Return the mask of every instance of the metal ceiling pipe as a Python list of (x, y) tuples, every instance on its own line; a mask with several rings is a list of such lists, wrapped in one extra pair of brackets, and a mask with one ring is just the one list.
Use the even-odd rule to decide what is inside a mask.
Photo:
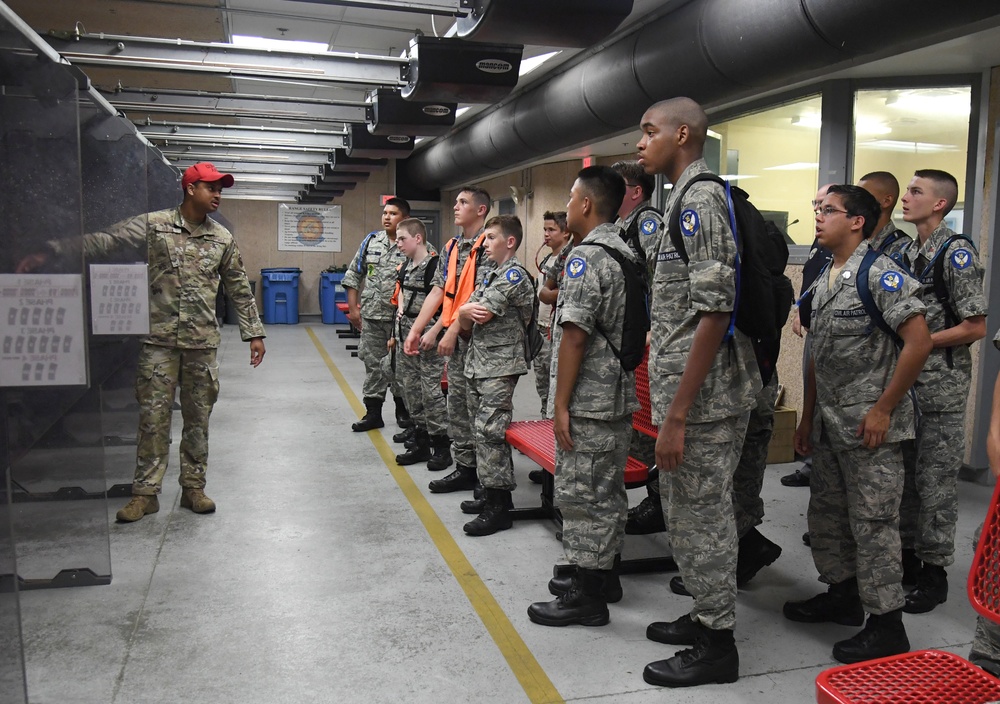
[(694, 0), (648, 23), (553, 78), (528, 89), (485, 116), (478, 117), (401, 162), (411, 181), (426, 189), (476, 181), (493, 173), (594, 141), (637, 123), (651, 103), (683, 94), (710, 106), (754, 89), (767, 89), (813, 75), (818, 71), (831, 72), (862, 59), (940, 41), (976, 23), (995, 24), (1000, 18), (1000, 3), (971, 0), (956, 0), (942, 13), (939, 0), (842, 0), (833, 4), (825, 0), (754, 0)]
[(588, 47), (608, 37), (632, 12), (633, 0), (548, 0), (541, 2), (534, 0), (473, 0), (471, 12), (457, 20), (456, 33), (459, 38), (488, 42), (507, 42), (565, 47)]

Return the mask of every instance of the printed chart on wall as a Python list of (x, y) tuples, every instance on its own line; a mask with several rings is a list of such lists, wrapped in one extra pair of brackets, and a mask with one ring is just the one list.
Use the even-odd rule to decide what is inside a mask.
[(82, 385), (87, 384), (86, 341), (84, 328), (82, 276), (76, 274), (46, 275), (26, 274), (2, 274), (0, 278), (0, 304), (2, 327), (2, 353), (0, 357), (0, 387), (29, 386)]
[(149, 317), (147, 264), (90, 264), (91, 284), (90, 288), (91, 302), (92, 331), (96, 335), (145, 335), (149, 333)]
[(278, 251), (294, 251), (341, 252), (341, 206), (295, 205), (278, 204)]

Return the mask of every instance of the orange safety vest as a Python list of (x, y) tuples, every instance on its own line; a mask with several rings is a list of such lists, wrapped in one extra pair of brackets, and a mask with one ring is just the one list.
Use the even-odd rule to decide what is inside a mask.
[(457, 317), (459, 308), (467, 302), (475, 288), (475, 280), (479, 254), (483, 247), (485, 233), (481, 233), (476, 240), (460, 276), (456, 276), (456, 271), (458, 267), (458, 253), (457, 238), (453, 239), (450, 245), (447, 275), (445, 283), (441, 319), (444, 327), (449, 327)]

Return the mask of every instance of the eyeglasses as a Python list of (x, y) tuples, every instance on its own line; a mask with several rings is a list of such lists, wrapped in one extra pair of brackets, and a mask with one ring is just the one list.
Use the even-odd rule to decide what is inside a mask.
[(849, 211), (835, 208), (832, 206), (826, 206), (822, 207), (818, 207), (813, 210), (816, 217), (822, 216), (824, 218), (830, 217), (834, 214), (839, 213), (849, 214)]
[(626, 182), (626, 187), (628, 188), (632, 188), (641, 187), (639, 186), (641, 185), (637, 184)]

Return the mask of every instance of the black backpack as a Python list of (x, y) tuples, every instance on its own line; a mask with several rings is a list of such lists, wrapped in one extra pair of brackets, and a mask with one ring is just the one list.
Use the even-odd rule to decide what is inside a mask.
[(526, 277), (531, 284), (534, 293), (532, 311), (530, 320), (526, 328), (524, 341), (525, 351), (525, 360), (529, 363), (535, 359), (541, 350), (544, 343), (544, 339), (538, 328), (539, 306), (539, 301), (537, 293), (537, 282), (524, 267), (521, 267)]
[(646, 270), (644, 265), (627, 258), (614, 248), (599, 242), (583, 242), (575, 247), (596, 246), (602, 249), (618, 263), (623, 273), (626, 295), (621, 348), (617, 349), (605, 332), (598, 327), (598, 331), (603, 335), (625, 371), (634, 371), (641, 363), (646, 351), (646, 337), (650, 327), (650, 318), (648, 306), (649, 287), (646, 278)]
[(680, 231), (679, 223), (681, 202), (687, 190), (694, 184), (701, 181), (711, 181), (723, 186), (726, 192), (730, 225), (737, 248), (736, 272), (737, 286), (735, 305), (726, 339), (732, 338), (734, 327), (739, 329), (752, 340), (763, 384), (770, 381), (779, 354), (781, 330), (786, 322), (794, 300), (794, 290), (790, 281), (784, 273), (788, 258), (788, 248), (785, 236), (776, 225), (765, 219), (750, 201), (746, 192), (714, 174), (702, 173), (695, 176), (675, 198), (668, 225), (671, 242), (685, 264), (689, 261)]
[(623, 239), (636, 254), (641, 262), (646, 260), (646, 255), (641, 243), (641, 237), (639, 231), (640, 224), (644, 220), (643, 215), (648, 212), (654, 212), (662, 218), (662, 213), (656, 208), (652, 206), (643, 206), (638, 212), (628, 227), (624, 230)]
[(437, 270), (439, 263), (439, 259), (438, 255), (428, 255), (428, 262), (425, 269), (423, 287), (413, 286), (408, 286), (404, 284), (405, 276), (410, 260), (406, 259), (403, 264), (399, 269), (397, 275), (397, 282), (400, 287), (400, 291), (409, 291), (411, 294), (406, 302), (403, 313), (408, 317), (416, 317), (416, 314), (410, 316), (412, 304), (418, 293), (423, 292), (425, 295), (429, 293), (433, 287), (431, 282)]

